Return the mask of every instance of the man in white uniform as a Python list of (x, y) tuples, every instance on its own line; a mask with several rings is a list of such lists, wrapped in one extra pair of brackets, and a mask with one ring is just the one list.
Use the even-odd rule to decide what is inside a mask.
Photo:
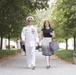
[(37, 30), (33, 25), (34, 18), (31, 16), (30, 16), (26, 18), (26, 20), (28, 24), (25, 28), (24, 26), (21, 33), (22, 40), (25, 45), (26, 51), (26, 56), (28, 68), (36, 69), (35, 68), (35, 52), (36, 42), (38, 45), (39, 39), (38, 38), (38, 34)]

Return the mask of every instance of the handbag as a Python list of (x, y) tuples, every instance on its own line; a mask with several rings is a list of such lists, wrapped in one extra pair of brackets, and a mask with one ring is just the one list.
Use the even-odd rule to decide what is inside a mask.
[(53, 42), (51, 42), (49, 43), (50, 47), (53, 51), (55, 51), (59, 49), (59, 42), (57, 41)]

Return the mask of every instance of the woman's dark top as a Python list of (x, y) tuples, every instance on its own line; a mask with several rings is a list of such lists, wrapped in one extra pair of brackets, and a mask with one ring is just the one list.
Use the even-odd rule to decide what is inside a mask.
[(53, 28), (49, 28), (49, 29), (44, 28), (42, 29), (43, 33), (43, 36), (46, 37), (53, 37), (51, 36), (53, 35), (49, 34), (55, 30)]

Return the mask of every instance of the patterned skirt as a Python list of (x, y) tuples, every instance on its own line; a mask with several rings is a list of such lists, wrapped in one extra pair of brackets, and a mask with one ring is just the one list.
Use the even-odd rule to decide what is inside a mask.
[(42, 55), (49, 56), (53, 55), (54, 53), (51, 49), (49, 43), (52, 42), (52, 38), (43, 38), (42, 43)]

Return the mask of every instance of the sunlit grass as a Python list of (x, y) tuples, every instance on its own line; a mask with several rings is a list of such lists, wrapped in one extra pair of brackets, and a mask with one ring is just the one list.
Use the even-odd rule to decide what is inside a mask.
[(76, 53), (76, 50), (59, 50), (61, 51), (57, 51), (56, 50), (55, 55), (62, 59), (72, 62), (73, 62), (73, 53)]
[(0, 50), (0, 59), (8, 56), (17, 54), (19, 52), (16, 50)]

